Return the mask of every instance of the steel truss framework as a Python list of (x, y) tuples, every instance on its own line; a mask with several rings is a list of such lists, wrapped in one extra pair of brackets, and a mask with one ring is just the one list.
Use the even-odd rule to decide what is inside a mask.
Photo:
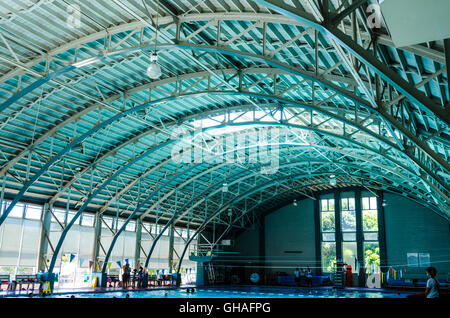
[[(196, 235), (212, 224), (224, 225), (223, 237), (233, 228), (252, 225), (261, 202), (283, 199), (287, 202), (298, 195), (310, 196), (311, 191), (327, 188), (326, 176), (332, 173), (338, 176), (338, 186), (357, 185), (403, 194), (421, 203), (445, 218), (449, 219), (448, 108), (445, 56), (439, 50), (419, 45), (393, 51), (389, 36), (366, 28), (364, 10), (367, 1), (329, 1), (256, 1), (239, 6), (237, 1), (221, 1), (225, 12), (183, 12), (180, 1), (161, 1), (160, 12), (150, 1), (145, 1), (148, 12), (140, 14), (145, 8), (132, 1), (114, 0), (109, 14), (119, 16), (117, 9), (131, 17), (131, 22), (120, 22), (109, 28), (97, 30), (88, 22), (78, 37), (68, 36), (64, 42), (47, 48), (44, 53), (30, 37), (18, 42), (5, 25), (6, 21), (22, 29), (21, 14), (38, 18), (45, 6), (37, 5), (1, 21), (0, 76), (0, 175), (3, 193), (13, 201), (0, 217), (0, 226), (16, 203), (25, 198), (47, 202), (50, 211), (59, 206), (67, 206), (78, 212), (69, 224), (61, 224), (61, 236), (52, 251), (51, 272), (67, 232), (83, 210), (97, 212), (100, 222), (105, 214), (164, 223), (163, 231), (176, 223), (197, 229)], [(263, 174), (246, 162), (177, 164), (173, 161), (171, 149), (178, 142), (194, 147), (203, 155), (211, 151), (210, 131), (234, 127), (258, 144), (259, 133), (282, 126), (287, 132), (280, 144), (280, 170), (272, 175)], [(160, 80), (149, 81), (144, 74), (152, 50), (158, 50), (164, 75)], [(108, 229), (114, 237), (112, 244), (106, 248), (101, 244), (95, 256), (106, 260), (125, 225), (119, 230)], [(155, 238), (150, 251), (143, 251), (147, 265), (161, 232)], [(417, 77), (411, 75), (410, 55), (415, 56)], [(46, 6), (56, 12), (65, 8), (49, 2)], [(230, 187), (229, 193), (223, 193), (220, 188), (225, 181)], [(212, 126), (198, 129), (198, 123), (215, 122)], [(184, 136), (173, 135), (179, 126), (185, 130)], [(61, 28), (51, 40), (67, 30)], [(195, 8), (209, 5), (198, 2)], [(229, 11), (238, 4), (238, 12)], [(231, 153), (239, 152), (234, 144)]]

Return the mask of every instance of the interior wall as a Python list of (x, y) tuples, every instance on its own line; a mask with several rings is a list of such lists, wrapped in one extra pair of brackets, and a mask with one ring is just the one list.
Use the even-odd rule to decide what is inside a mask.
[[(386, 236), (387, 246), (387, 261), (389, 266), (403, 264), (407, 264), (407, 253), (429, 253), (431, 265), (435, 267), (438, 271), (438, 278), (445, 279), (450, 275), (450, 223), (431, 211), (419, 204), (413, 201), (403, 197), (389, 193), (385, 193), (386, 206), (384, 207), (385, 215)], [(424, 267), (411, 267), (405, 266), (402, 272), (406, 278), (425, 278)]]
[(315, 265), (315, 238), (314, 215), (314, 201), (311, 199), (306, 199), (297, 202), (297, 206), (290, 204), (265, 216), (265, 247), (266, 273), (285, 272), (292, 275), (296, 267), (305, 267), (310, 266), (312, 269)]
[[(449, 279), (450, 273), (450, 223), (432, 211), (417, 203), (401, 196), (384, 192), (385, 208), (386, 249), (388, 266), (394, 266), (397, 270), (402, 268), (403, 278), (425, 278), (424, 267), (407, 267), (407, 253), (430, 253), (431, 265), (437, 268), (439, 279)], [(314, 201), (310, 199), (299, 201), (297, 206), (290, 204), (275, 211), (265, 216), (264, 239), (258, 229), (246, 230), (235, 237), (233, 247), (230, 251), (238, 252), (240, 256), (260, 255), (260, 243), (264, 242), (266, 273), (286, 272), (291, 275), (296, 267), (315, 266), (315, 237), (314, 214)], [(286, 253), (286, 251), (301, 251), (301, 253)]]

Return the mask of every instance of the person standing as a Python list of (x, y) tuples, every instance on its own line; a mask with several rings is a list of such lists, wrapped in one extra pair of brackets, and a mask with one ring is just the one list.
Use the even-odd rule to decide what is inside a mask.
[(122, 275), (122, 286), (123, 288), (127, 288), (127, 265), (125, 265), (127, 264), (123, 265), (122, 272), (123, 270)]
[(426, 268), (426, 272), (428, 277), (429, 277), (427, 281), (426, 286), (425, 294), (426, 298), (439, 298), (439, 284), (436, 278), (437, 271), (436, 268), (429, 266), (431, 267)]
[(306, 282), (308, 287), (312, 287), (312, 272), (309, 266), (308, 265), (306, 272)]
[(406, 296), (407, 298), (412, 299), (418, 299), (435, 298), (439, 298), (439, 284), (436, 278), (437, 270), (433, 267), (427, 267), (426, 269), (426, 273), (428, 277), (427, 283), (426, 284), (426, 288), (424, 293), (411, 294)]
[(295, 280), (295, 285), (298, 286), (299, 284), (300, 279), (300, 275), (299, 268), (296, 268), (294, 272)]

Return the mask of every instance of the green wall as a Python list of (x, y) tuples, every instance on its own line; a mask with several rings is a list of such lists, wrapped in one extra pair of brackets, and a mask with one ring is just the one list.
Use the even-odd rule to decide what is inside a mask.
[[(265, 218), (265, 248), (267, 272), (272, 272), (283, 271), (292, 274), (296, 267), (303, 267), (310, 266), (312, 269), (315, 265), (315, 245), (314, 216), (314, 201), (311, 199), (306, 199), (297, 202), (297, 206), (290, 204), (280, 209), (269, 214)], [(286, 253), (286, 251), (301, 251), (301, 253)]]
[[(421, 205), (401, 196), (385, 193), (384, 197), (386, 201), (385, 212), (386, 235), (387, 247), (387, 260), (389, 266), (408, 263), (406, 253), (430, 253), (430, 260), (433, 266), (437, 268), (438, 272), (438, 278), (445, 279), (450, 271), (450, 226), (449, 222)], [(406, 267), (405, 278), (425, 278), (424, 268), (414, 268)]]
[[(260, 255), (260, 245), (264, 238), (265, 259), (266, 273), (273, 273), (281, 271), (293, 274), (295, 267), (315, 266), (315, 237), (314, 214), (314, 200), (306, 199), (298, 202), (297, 206), (290, 204), (266, 215), (264, 219), (264, 236), (257, 227), (242, 232), (234, 238), (233, 251), (239, 251), (239, 259), (244, 261), (248, 266), (257, 260), (254, 256)], [(413, 201), (398, 195), (384, 193), (384, 199), (386, 203), (384, 209), (385, 215), (387, 266), (407, 264), (406, 253), (430, 253), (431, 263), (438, 269), (438, 278), (446, 280), (450, 272), (450, 223), (432, 211)], [(405, 267), (404, 278), (425, 278), (424, 268), (411, 268)], [(300, 251), (303, 253), (285, 253), (285, 251)], [(247, 275), (252, 269), (246, 269)]]

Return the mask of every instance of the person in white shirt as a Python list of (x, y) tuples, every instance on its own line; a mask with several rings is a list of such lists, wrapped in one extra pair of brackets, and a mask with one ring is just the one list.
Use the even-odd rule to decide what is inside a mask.
[(438, 298), (439, 296), (439, 284), (436, 278), (437, 270), (433, 267), (427, 267), (426, 270), (427, 276), (430, 278), (427, 280), (425, 294), (426, 298)]

